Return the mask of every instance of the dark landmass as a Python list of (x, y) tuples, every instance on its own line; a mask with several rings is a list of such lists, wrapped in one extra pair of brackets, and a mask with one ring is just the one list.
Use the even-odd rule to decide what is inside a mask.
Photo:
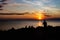
[(30, 27), (25, 26), (25, 28), (17, 29), (15, 29), (13, 28), (7, 31), (0, 31), (0, 38), (5, 38), (5, 37), (10, 39), (14, 38), (13, 39), (26, 40), (60, 40), (60, 26), (52, 27), (54, 26), (49, 25), (48, 26), (46, 21), (44, 21), (43, 24), (44, 26), (43, 27), (39, 26), (36, 28), (32, 27), (34, 26), (28, 26)]
[(60, 18), (52, 18), (48, 19), (45, 20), (47, 20), (58, 21), (60, 21)]
[[(42, 27), (38, 26), (39, 27), (35, 28), (32, 26), (27, 27), (27, 26), (24, 28), (18, 29), (16, 30), (13, 28), (7, 31), (0, 31), (0, 37), (3, 36), (2, 39), (4, 37), (8, 37), (10, 40), (13, 36), (14, 40), (16, 38), (20, 40), (22, 39), (23, 40), (23, 39), (26, 40), (55, 40), (60, 39), (59, 35), (60, 37), (60, 27), (58, 26), (59, 27), (55, 27), (49, 26), (45, 28), (46, 27)], [(15, 37), (15, 38), (14, 39), (14, 37)]]
[[(0, 21), (21, 21), (19, 20), (28, 21), (43, 21), (43, 20), (31, 19), (4, 19), (0, 18)], [(51, 19), (46, 19), (44, 20), (51, 21), (60, 21), (60, 18), (55, 18)], [(21, 15), (23, 15), (22, 13)]]

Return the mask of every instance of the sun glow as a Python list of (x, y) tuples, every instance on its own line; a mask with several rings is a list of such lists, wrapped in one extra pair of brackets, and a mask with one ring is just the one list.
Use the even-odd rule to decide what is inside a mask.
[(41, 20), (45, 19), (45, 16), (43, 14), (39, 14), (38, 17), (39, 20)]
[(42, 12), (40, 13), (35, 14), (37, 15), (37, 19), (40, 20), (46, 19), (45, 18), (45, 17), (43, 13)]

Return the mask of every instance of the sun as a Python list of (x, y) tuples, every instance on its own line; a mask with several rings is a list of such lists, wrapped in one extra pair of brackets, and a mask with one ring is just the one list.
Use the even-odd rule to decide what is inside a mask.
[(44, 20), (45, 18), (44, 14), (42, 13), (37, 13), (37, 19), (40, 20)]
[(41, 20), (45, 19), (45, 16), (43, 14), (39, 14), (38, 17), (39, 20)]
[(38, 19), (42, 19), (41, 15), (40, 17), (39, 15)]

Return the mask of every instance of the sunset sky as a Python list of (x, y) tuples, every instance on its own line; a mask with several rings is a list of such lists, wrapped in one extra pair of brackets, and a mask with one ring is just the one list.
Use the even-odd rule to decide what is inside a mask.
[[(16, 18), (26, 18), (24, 17), (28, 18), (36, 18), (36, 15), (34, 15), (36, 14), (40, 15), (39, 14), (43, 14), (43, 12), (45, 12), (44, 16), (45, 14), (50, 15), (57, 18), (60, 18), (60, 0), (8, 0), (5, 2), (9, 3), (2, 8), (5, 10), (1, 10), (0, 13), (20, 13), (29, 12), (30, 14), (29, 14), (25, 15), (0, 15), (0, 18), (13, 18), (11, 17)], [(36, 13), (34, 14), (32, 14), (31, 15), (32, 11), (34, 13)], [(32, 17), (30, 16), (32, 15)], [(40, 16), (40, 17), (41, 17), (42, 16)]]

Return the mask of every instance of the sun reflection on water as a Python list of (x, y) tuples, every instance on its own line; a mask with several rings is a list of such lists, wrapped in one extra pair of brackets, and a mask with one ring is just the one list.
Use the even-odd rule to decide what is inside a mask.
[(36, 24), (39, 26), (43, 26), (42, 22), (40, 21)]

